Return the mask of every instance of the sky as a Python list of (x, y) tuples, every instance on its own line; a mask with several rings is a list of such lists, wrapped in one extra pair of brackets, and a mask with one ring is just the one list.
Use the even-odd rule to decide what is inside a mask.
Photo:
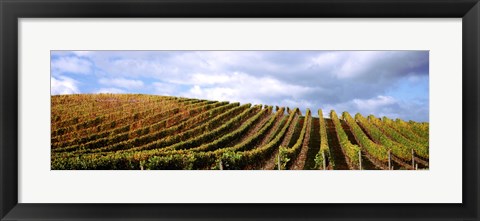
[(386, 116), (390, 118), (429, 122), (429, 51), (51, 51), (51, 94), (110, 93), (135, 93), (176, 96), (194, 98), (245, 103), (275, 105), (293, 108), (298, 107), (305, 113), (306, 108), (310, 108), (315, 116), (320, 107), (326, 117), (332, 108), (339, 114), (344, 111), (366, 115), (372, 114), (379, 117)]

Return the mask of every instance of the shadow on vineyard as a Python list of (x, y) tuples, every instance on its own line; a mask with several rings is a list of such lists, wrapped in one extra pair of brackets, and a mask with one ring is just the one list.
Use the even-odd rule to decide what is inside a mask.
[(329, 113), (326, 119), (320, 109), (308, 110), (303, 114), (298, 108), (246, 104), (224, 101), (215, 101), (180, 97), (134, 94), (78, 94), (51, 96), (51, 169), (56, 170), (287, 170), (327, 170), (428, 169), (429, 153), (429, 124), (398, 119), (381, 118), (356, 114), (353, 118), (347, 111), (338, 116), (334, 110)]
[(312, 121), (312, 125), (310, 139), (308, 146), (308, 150), (306, 154), (306, 158), (304, 167), (303, 169), (313, 170), (317, 169), (316, 165), (314, 160), (316, 155), (320, 150), (320, 136), (319, 127), (320, 127), (318, 118), (313, 118)]
[(332, 153), (333, 158), (335, 161), (335, 165), (334, 169), (337, 170), (347, 170), (349, 169), (348, 165), (346, 161), (346, 158), (340, 146), (334, 126), (334, 125), (331, 119), (325, 119), (327, 127), (328, 140), (328, 144)]

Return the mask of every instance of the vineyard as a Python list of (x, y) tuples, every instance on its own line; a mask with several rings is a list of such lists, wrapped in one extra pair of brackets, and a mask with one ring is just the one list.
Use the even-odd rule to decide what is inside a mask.
[(198, 170), (376, 170), (417, 170), (429, 168), (429, 123), (406, 121), (400, 119), (378, 118), (374, 116), (350, 115), (347, 111), (339, 114), (332, 110), (326, 118), (321, 108), (313, 114), (308, 108), (304, 114), (297, 108), (234, 103), (165, 96), (129, 94), (91, 94), (87, 95), (59, 95), (51, 97), (51, 169), (56, 170)]

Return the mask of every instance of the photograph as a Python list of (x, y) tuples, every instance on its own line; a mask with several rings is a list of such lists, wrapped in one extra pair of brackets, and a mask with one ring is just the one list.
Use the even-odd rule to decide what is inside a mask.
[(344, 50), (242, 50), (222, 51), (190, 50), (185, 51), (125, 50), (51, 50), (50, 55), (51, 144), (50, 170), (429, 170), (429, 50), (374, 50), (370, 51)]

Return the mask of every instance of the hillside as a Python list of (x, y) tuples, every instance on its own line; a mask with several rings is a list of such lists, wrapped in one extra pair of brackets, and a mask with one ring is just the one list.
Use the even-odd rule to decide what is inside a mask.
[(289, 108), (224, 102), (165, 96), (124, 94), (51, 95), (51, 170), (100, 169), (104, 170), (119, 169), (135, 170), (146, 169), (239, 169), (258, 170), (287, 169), (300, 170), (304, 169), (353, 170), (364, 169), (428, 169), (429, 149), (429, 124), (397, 119), (379, 118), (357, 114), (353, 116), (346, 112), (337, 115), (335, 111), (329, 112), (330, 118), (324, 118), (322, 110), (315, 110), (319, 117), (312, 117), (311, 110), (301, 113), (298, 108)]

